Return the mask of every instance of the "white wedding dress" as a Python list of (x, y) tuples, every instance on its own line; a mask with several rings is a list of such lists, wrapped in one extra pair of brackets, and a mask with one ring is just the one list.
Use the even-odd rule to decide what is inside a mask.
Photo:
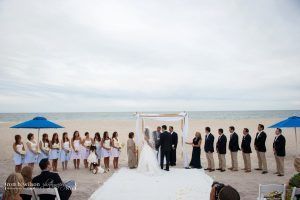
[(140, 155), (140, 157), (137, 170), (138, 172), (143, 173), (149, 175), (157, 175), (161, 174), (161, 170), (157, 159), (157, 152), (154, 148), (153, 149), (154, 145), (150, 140), (145, 137), (144, 141), (143, 142), (143, 146)]

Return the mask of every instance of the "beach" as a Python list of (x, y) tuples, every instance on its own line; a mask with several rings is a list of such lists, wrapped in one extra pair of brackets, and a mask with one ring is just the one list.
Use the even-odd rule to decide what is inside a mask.
[[(266, 128), (265, 130), (268, 136), (266, 144), (267, 146), (267, 160), (269, 173), (264, 175), (259, 171), (252, 170), (252, 173), (246, 173), (242, 170), (235, 172), (227, 171), (222, 173), (220, 172), (206, 172), (212, 179), (232, 186), (237, 189), (243, 199), (255, 199), (258, 194), (258, 188), (259, 184), (276, 183), (282, 184), (287, 182), (295, 172), (293, 165), (293, 160), (295, 156), (295, 140), (294, 129), (284, 129), (283, 134), (286, 138), (285, 176), (279, 177), (273, 174), (276, 170), (276, 166), (272, 148), (272, 144), (275, 136), (274, 133), (275, 130)], [(54, 132), (59, 133), (60, 139), (62, 132), (68, 132), (70, 139), (75, 130), (79, 131), (82, 137), (87, 130), (92, 137), (95, 132), (100, 132), (102, 138), (103, 131), (108, 131), (111, 137), (112, 131), (118, 131), (121, 143), (126, 143), (129, 131), (135, 132), (135, 120), (66, 120), (62, 121), (55, 121), (65, 127), (64, 129), (57, 129), (41, 130), (41, 134), (45, 132), (49, 134), (50, 138)], [(257, 167), (257, 158), (253, 146), (255, 134), (257, 131), (257, 124), (262, 123), (267, 127), (281, 120), (280, 118), (274, 118), (270, 119), (241, 119), (237, 120), (229, 119), (191, 119), (189, 122), (189, 140), (192, 141), (195, 132), (200, 131), (204, 139), (204, 127), (210, 126), (215, 137), (217, 137), (217, 129), (222, 127), (229, 141), (229, 134), (228, 127), (232, 125), (236, 127), (236, 131), (239, 135), (239, 143), (241, 143), (242, 133), (243, 128), (249, 128), (252, 139), (252, 149), (253, 153), (251, 155), (252, 169)], [(83, 162), (81, 161), (80, 170), (74, 170), (73, 163), (69, 162), (68, 171), (62, 171), (60, 164), (58, 170), (63, 181), (74, 180), (77, 182), (77, 187), (70, 198), (74, 200), (88, 199), (97, 188), (101, 186), (110, 178), (114, 171), (113, 169), (108, 173), (95, 175), (83, 168)], [(0, 142), (0, 184), (4, 184), (6, 178), (10, 173), (14, 171), (13, 156), (13, 151), (12, 147), (15, 134), (21, 134), (24, 143), (26, 140), (26, 135), (30, 132), (34, 133), (37, 141), (37, 130), (11, 129), (9, 127), (19, 122), (4, 122), (0, 124), (1, 141)], [(172, 122), (167, 122), (151, 121), (147, 120), (144, 125), (152, 130), (156, 130), (156, 126), (164, 124), (174, 126), (174, 131), (181, 135), (180, 127), (180, 123)], [(180, 139), (177, 150), (177, 168), (183, 167), (182, 161), (181, 148), (182, 143)], [(127, 167), (127, 162), (126, 147), (121, 151), (120, 162), (120, 167)], [(203, 167), (207, 166), (202, 142), (201, 162)], [(242, 155), (240, 151), (238, 155), (239, 169), (243, 168)], [(226, 155), (227, 167), (230, 167), (231, 160), (229, 150)], [(41, 172), (36, 164), (34, 171), (34, 176)], [(217, 154), (215, 152), (214, 157), (216, 166), (218, 166)], [(188, 145), (189, 155), (191, 156), (192, 147)], [(170, 173), (173, 172), (171, 167)]]

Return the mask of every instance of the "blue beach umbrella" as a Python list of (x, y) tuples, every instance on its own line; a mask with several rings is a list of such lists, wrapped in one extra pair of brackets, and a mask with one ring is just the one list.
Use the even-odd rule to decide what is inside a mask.
[(39, 135), (40, 129), (60, 128), (64, 128), (64, 127), (47, 120), (46, 118), (42, 117), (36, 117), (31, 120), (27, 121), (26, 121), (22, 123), (15, 125), (9, 128), (16, 128), (33, 129), (38, 129), (38, 143), (39, 141)]
[(269, 127), (270, 128), (294, 128), (295, 134), (296, 150), (297, 153), (297, 129), (295, 128), (300, 127), (300, 117), (296, 116), (292, 116), (285, 120), (279, 122)]

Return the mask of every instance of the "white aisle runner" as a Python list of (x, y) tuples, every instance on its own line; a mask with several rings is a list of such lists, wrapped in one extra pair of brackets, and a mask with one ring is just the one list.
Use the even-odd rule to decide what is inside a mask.
[(144, 175), (135, 170), (131, 170), (126, 168), (122, 168), (117, 172), (108, 180), (104, 184), (104, 185), (94, 192), (90, 198), (90, 200), (130, 200), (134, 199), (149, 200), (192, 200), (196, 199), (201, 200), (205, 200), (209, 199), (210, 190), (213, 180), (201, 170), (197, 169), (187, 169), (171, 168), (169, 172), (163, 171), (161, 175), (155, 176)]

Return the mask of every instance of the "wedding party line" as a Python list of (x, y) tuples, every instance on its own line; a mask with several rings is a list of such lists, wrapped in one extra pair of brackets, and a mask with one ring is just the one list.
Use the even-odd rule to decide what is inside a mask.
[[(15, 135), (15, 141), (13, 144), (15, 168), (15, 172), (20, 172), (23, 164), (27, 164), (32, 167), (42, 159), (47, 158), (52, 161), (52, 165), (53, 171), (57, 171), (58, 162), (60, 161), (63, 170), (68, 170), (68, 161), (72, 160), (75, 169), (79, 169), (81, 159), (85, 168), (89, 168), (88, 163), (96, 163), (100, 168), (100, 161), (103, 157), (104, 167), (104, 172), (110, 171), (110, 157), (112, 160), (114, 170), (118, 168), (118, 162), (121, 150), (124, 150), (125, 143), (120, 143), (117, 132), (113, 132), (111, 139), (109, 134), (106, 130), (101, 137), (98, 131), (91, 137), (89, 132), (85, 132), (83, 138), (78, 131), (75, 130), (70, 140), (68, 133), (64, 131), (61, 140), (55, 132), (50, 139), (47, 133), (43, 133), (41, 141), (37, 142), (33, 133), (28, 133), (25, 145), (20, 135)], [(258, 131), (255, 135), (251, 136), (248, 128), (244, 128), (243, 132), (243, 136), (240, 144), (239, 137), (233, 125), (228, 128), (229, 133), (227, 137), (222, 128), (218, 129), (218, 135), (211, 133), (210, 127), (205, 127), (205, 137), (203, 140), (201, 132), (197, 131), (194, 138), (191, 142), (185, 142), (193, 147), (192, 156), (190, 163), (190, 167), (195, 168), (202, 168), (200, 156), (202, 143), (204, 142), (204, 150), (208, 165), (205, 169), (211, 172), (215, 170), (219, 170), (223, 173), (226, 169), (226, 161), (225, 156), (227, 153), (227, 145), (231, 156), (231, 165), (228, 169), (234, 171), (238, 171), (238, 152), (241, 151), (243, 156), (245, 172), (251, 172), (252, 168), (251, 160), (250, 156), (252, 152), (251, 146), (252, 138), (254, 136), (254, 147), (257, 155), (258, 167), (254, 170), (261, 170), (263, 174), (268, 173), (268, 168), (265, 154), (266, 150), (266, 141), (267, 135), (264, 131), (264, 125), (258, 124)], [(284, 175), (285, 139), (281, 129), (277, 128), (274, 134), (273, 151), (276, 164), (276, 173), (279, 177)], [(136, 160), (138, 149), (133, 138), (135, 133), (131, 132), (127, 142), (128, 164), (131, 169), (137, 166)], [(177, 133), (173, 131), (173, 127), (171, 125), (168, 132), (171, 136), (171, 141), (172, 148), (167, 156), (168, 162), (171, 166), (176, 166), (176, 151), (178, 143), (178, 137)], [(161, 127), (159, 126), (156, 131), (153, 131), (154, 146), (157, 151), (159, 150), (157, 145), (160, 139)], [(219, 167), (215, 169), (215, 161), (214, 157), (215, 151), (218, 157)], [(216, 144), (214, 138), (217, 137)]]

